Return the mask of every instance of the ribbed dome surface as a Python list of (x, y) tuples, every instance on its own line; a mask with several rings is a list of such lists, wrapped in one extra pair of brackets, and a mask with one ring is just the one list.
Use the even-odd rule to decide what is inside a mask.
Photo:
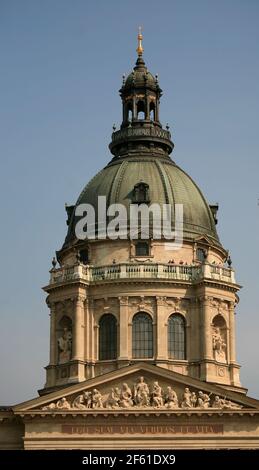
[(157, 86), (156, 81), (153, 75), (149, 72), (144, 69), (137, 69), (130, 73), (127, 78), (125, 84), (125, 89), (133, 87), (133, 86), (137, 88), (148, 87), (152, 89), (156, 90)]
[[(167, 204), (183, 204), (184, 226), (184, 239), (193, 239), (200, 235), (205, 235), (210, 238), (213, 243), (219, 244), (219, 242), (212, 213), (206, 201), (198, 187), (189, 176), (168, 158), (144, 157), (133, 157), (126, 159), (118, 159), (113, 161), (98, 173), (85, 187), (78, 199), (76, 205), (86, 203), (93, 205), (97, 215), (98, 209), (98, 196), (106, 196), (107, 200), (107, 207), (111, 204), (118, 203), (124, 204), (128, 208), (132, 201), (132, 194), (134, 186), (142, 180), (149, 185), (150, 203)], [(70, 224), (65, 244), (69, 244), (74, 238), (74, 231), (75, 219), (73, 214)]]

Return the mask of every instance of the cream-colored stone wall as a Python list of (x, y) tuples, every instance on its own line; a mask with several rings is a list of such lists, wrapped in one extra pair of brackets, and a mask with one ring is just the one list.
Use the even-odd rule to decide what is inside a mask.
[[(112, 282), (89, 286), (87, 292), (83, 287), (77, 288), (62, 289), (51, 295), (52, 302), (55, 306), (55, 316), (54, 329), (56, 333), (52, 335), (53, 347), (55, 351), (55, 371), (49, 369), (47, 387), (56, 385), (60, 386), (107, 372), (126, 363), (137, 360), (132, 358), (132, 323), (134, 315), (141, 311), (148, 313), (153, 320), (154, 356), (150, 359), (162, 367), (205, 380), (221, 384), (240, 387), (239, 376), (239, 368), (233, 355), (232, 346), (235, 342), (234, 331), (234, 311), (235, 293), (213, 287), (195, 286), (176, 284), (144, 282), (140, 280), (139, 282)], [(99, 361), (99, 323), (101, 316), (108, 313), (113, 314), (117, 321), (117, 347), (118, 359), (114, 361)], [(179, 313), (185, 318), (186, 330), (186, 360), (174, 360), (168, 357), (168, 318), (175, 313)], [(63, 316), (67, 316), (71, 319), (73, 326), (73, 350), (81, 351), (79, 358), (74, 353), (69, 364), (58, 364), (57, 336), (60, 332), (59, 324)], [(215, 318), (220, 316), (225, 323), (226, 355), (226, 364), (219, 364), (213, 355), (212, 344), (213, 322)], [(78, 364), (78, 359), (83, 362)], [(80, 320), (76, 320), (79, 314)]]
[(24, 424), (20, 420), (13, 416), (12, 412), (0, 412), (0, 450), (8, 450), (23, 449)]
[[(130, 262), (136, 259), (140, 261), (147, 260), (158, 263), (167, 263), (173, 260), (175, 264), (184, 263), (190, 264), (197, 263), (197, 258), (196, 251), (198, 247), (205, 249), (208, 253), (208, 262), (211, 263), (222, 264), (225, 259), (225, 253), (223, 249), (221, 250), (198, 241), (194, 243), (184, 242), (182, 247), (177, 250), (168, 250), (169, 245), (167, 242), (159, 240), (150, 240), (150, 256), (136, 257), (135, 246), (136, 241), (124, 240), (96, 240), (94, 241), (88, 242), (88, 247), (90, 262), (91, 265), (98, 266), (110, 265), (115, 262), (117, 264), (126, 262)], [(73, 265), (75, 261), (76, 251), (70, 251), (63, 254), (62, 263), (66, 265)]]
[(89, 417), (85, 420), (81, 418), (74, 419), (69, 417), (65, 418), (37, 418), (26, 421), (24, 444), (25, 449), (158, 449), (205, 449), (244, 448), (259, 449), (259, 417), (246, 415), (242, 417), (238, 415), (232, 416), (228, 414), (222, 417), (213, 414), (209, 417), (205, 415), (178, 418), (162, 416), (158, 417), (141, 415), (137, 418), (129, 415), (116, 417), (110, 416), (104, 420), (102, 416)]

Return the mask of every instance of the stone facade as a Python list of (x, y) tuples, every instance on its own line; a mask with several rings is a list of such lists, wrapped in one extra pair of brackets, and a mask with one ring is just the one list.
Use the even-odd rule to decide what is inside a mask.
[(225, 389), (220, 386), (206, 383), (163, 368), (142, 362), (131, 366), (125, 367), (18, 405), (7, 411), (0, 412), (2, 423), (0, 430), (0, 448), (51, 449), (145, 449), (230, 448), (259, 448), (259, 402), (242, 394)]
[[(162, 242), (153, 247), (152, 258), (148, 257), (141, 259), (131, 256), (130, 246), (121, 250), (119, 262), (101, 265), (94, 257), (92, 265), (84, 265), (76, 262), (75, 254), (66, 253), (63, 262), (65, 267), (51, 270), (50, 284), (45, 289), (49, 295), (47, 300), (51, 311), (51, 357), (47, 372), (46, 391), (66, 384), (83, 380), (118, 368), (136, 361), (132, 356), (132, 319), (137, 312), (146, 312), (151, 316), (153, 324), (154, 354), (148, 361), (172, 370), (211, 382), (224, 384), (242, 391), (239, 379), (239, 367), (236, 362), (235, 349), (235, 323), (234, 308), (237, 300), (236, 293), (239, 287), (236, 283), (233, 269), (223, 266), (223, 255), (219, 249), (209, 248), (209, 258), (201, 264), (195, 257), (195, 246), (205, 246), (207, 240), (200, 240), (191, 244), (185, 244), (178, 254), (178, 259), (170, 263), (168, 252)], [(102, 316), (109, 313), (115, 316), (117, 323), (117, 357), (113, 360), (99, 360), (99, 323)], [(184, 360), (168, 358), (168, 319), (174, 312), (184, 316), (186, 328), (186, 356)], [(66, 363), (60, 362), (58, 342), (63, 333), (62, 322), (66, 318), (73, 337), (71, 354)], [(117, 255), (117, 243), (112, 249), (111, 242), (107, 241), (107, 257), (105, 253), (105, 243), (100, 241), (102, 258), (108, 262)], [(215, 351), (215, 327), (224, 346), (221, 356)], [(91, 252), (98, 253), (98, 242), (94, 242), (94, 251), (90, 248)], [(221, 266), (213, 263), (221, 254)], [(167, 262), (161, 260), (167, 252)]]
[[(75, 206), (66, 206), (68, 233), (62, 248), (53, 260), (49, 283), (44, 288), (50, 313), (50, 356), (46, 371), (46, 384), (39, 392), (40, 397), (9, 408), (0, 409), (0, 449), (104, 449), (259, 448), (259, 401), (246, 396), (246, 390), (241, 386), (235, 348), (235, 307), (238, 301), (237, 293), (239, 288), (228, 252), (221, 245), (216, 230), (218, 205), (208, 205), (200, 190), (188, 175), (178, 167), (169, 157), (174, 147), (168, 125), (164, 130), (159, 119), (160, 98), (162, 94), (158, 81), (147, 69), (142, 56), (141, 34), (137, 61), (133, 71), (123, 82), (120, 90), (123, 114), (120, 130), (114, 130), (109, 148), (113, 156), (112, 161), (86, 185)], [(76, 209), (80, 203), (88, 203), (97, 208), (97, 195), (106, 196), (109, 204), (152, 204), (183, 204), (183, 244), (174, 251), (165, 236), (154, 237), (155, 228), (149, 218), (149, 230), (141, 247), (138, 239), (130, 238), (128, 214), (125, 220), (125, 239), (112, 240), (105, 236), (93, 239), (79, 240), (75, 237)], [(99, 211), (98, 222), (94, 229), (99, 234)]]

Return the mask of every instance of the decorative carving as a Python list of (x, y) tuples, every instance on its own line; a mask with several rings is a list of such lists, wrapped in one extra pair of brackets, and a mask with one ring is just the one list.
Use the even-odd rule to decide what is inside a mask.
[(129, 301), (129, 306), (134, 308), (135, 309), (137, 308), (138, 311), (142, 311), (148, 309), (150, 310), (153, 306), (153, 299), (148, 298), (144, 296), (139, 297), (141, 298), (130, 298)]
[(87, 408), (86, 407), (85, 402), (84, 404), (85, 398), (84, 394), (81, 394), (77, 396), (74, 400), (72, 404), (72, 408), (83, 409)]
[(220, 377), (224, 377), (225, 375), (225, 369), (222, 367), (218, 367), (217, 372), (218, 372), (218, 376)]
[(152, 399), (152, 405), (155, 407), (159, 408), (163, 406), (162, 388), (159, 385), (157, 381), (156, 380), (153, 384), (153, 389), (151, 393)]
[(192, 394), (189, 389), (190, 388), (185, 388), (181, 405), (181, 408), (190, 408), (192, 407), (191, 400)]
[(132, 406), (133, 406), (132, 393), (130, 387), (126, 384), (128, 383), (123, 383), (122, 387), (121, 394), (120, 406), (124, 408), (128, 408)]
[(191, 404), (191, 407), (194, 408), (196, 407), (197, 403), (197, 396), (195, 392), (193, 392), (192, 391), (190, 400)]
[(56, 408), (59, 409), (70, 409), (70, 405), (66, 398), (64, 397), (57, 401)]
[(215, 326), (217, 327), (213, 327), (212, 338), (212, 343), (214, 355), (215, 360), (219, 362), (225, 363), (226, 361), (226, 344), (221, 334), (220, 327)]
[(156, 297), (157, 305), (160, 306), (164, 306), (168, 304), (167, 299), (167, 297), (159, 296)]
[(134, 389), (134, 400), (136, 405), (141, 406), (148, 406), (150, 402), (149, 395), (149, 388), (147, 384), (145, 383), (144, 378), (145, 377), (141, 376), (137, 384), (135, 384)]
[(103, 408), (102, 397), (101, 393), (96, 389), (94, 389), (92, 393), (92, 407), (93, 409), (98, 408)]
[(121, 393), (119, 388), (117, 387), (113, 388), (112, 388), (110, 393), (106, 402), (106, 407), (111, 408), (118, 408), (120, 405), (121, 397)]
[(61, 409), (65, 409), (67, 410), (71, 408), (70, 404), (65, 397), (63, 397), (55, 403), (53, 402), (48, 405), (43, 407), (42, 409), (45, 410)]
[(201, 391), (198, 392), (197, 407), (200, 408), (209, 408), (210, 404), (210, 399), (209, 395), (206, 394)]
[(171, 409), (175, 408), (179, 408), (178, 399), (176, 392), (173, 390), (171, 386), (168, 386), (167, 389), (167, 391), (165, 399), (166, 403), (165, 405), (166, 407)]
[(171, 386), (167, 386), (165, 393), (157, 381), (154, 381), (150, 391), (148, 384), (145, 382), (144, 377), (140, 377), (138, 381), (134, 386), (134, 393), (126, 383), (122, 384), (121, 389), (117, 387), (111, 389), (109, 394), (104, 396), (99, 390), (95, 389), (91, 391), (84, 391), (72, 398), (70, 402), (65, 396), (58, 400), (42, 407), (42, 410), (48, 411), (51, 410), (79, 410), (108, 408), (113, 409), (138, 407), (138, 408), (191, 409), (206, 409), (210, 408), (221, 409), (240, 409), (243, 407), (216, 394), (211, 401), (212, 393), (208, 394), (202, 391), (198, 391), (198, 394), (187, 387), (184, 390), (181, 402), (179, 402), (177, 393)]
[(91, 408), (92, 404), (92, 393), (89, 391), (85, 392), (84, 393), (84, 397), (86, 408)]
[(67, 362), (71, 359), (72, 349), (72, 333), (68, 328), (64, 328), (63, 333), (63, 335), (58, 338), (59, 358), (59, 364)]
[(220, 398), (217, 394), (217, 396), (215, 396), (214, 400), (211, 406), (212, 408), (229, 409), (241, 409), (242, 407), (243, 406), (239, 405), (236, 404), (231, 401), (225, 399)]
[(119, 302), (121, 306), (124, 305), (128, 305), (128, 297), (126, 296), (121, 296), (123, 297), (118, 297)]

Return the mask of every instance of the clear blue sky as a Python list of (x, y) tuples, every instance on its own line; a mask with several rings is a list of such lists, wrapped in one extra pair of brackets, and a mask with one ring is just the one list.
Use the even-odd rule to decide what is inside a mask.
[(220, 206), (218, 230), (224, 246), (230, 249), (238, 280), (243, 285), (237, 315), (237, 347), (243, 385), (249, 388), (249, 394), (259, 398), (259, 298), (258, 294), (259, 266), (258, 234), (259, 230), (258, 146), (259, 130), (258, 100), (259, 96), (259, 0), (165, 0), (160, 2), (152, 0), (111, 1), (61, 0), (0, 0), (0, 188), (1, 236), (0, 303), (1, 320), (0, 339), (0, 404), (13, 404), (36, 396), (36, 391), (44, 385), (45, 375), (44, 366), (48, 364), (49, 342), (49, 317), (42, 286), (47, 284), (51, 257), (62, 245), (66, 231), (64, 203), (74, 203), (85, 183), (110, 160), (108, 145), (114, 122), (119, 124), (121, 119), (121, 105), (118, 93), (122, 74), (130, 71), (136, 59), (136, 37), (138, 25), (143, 25), (145, 60), (151, 71), (158, 74), (164, 93), (161, 103), (161, 121), (170, 123), (175, 144), (173, 159), (193, 177), (200, 186), (209, 202), (218, 202)]

